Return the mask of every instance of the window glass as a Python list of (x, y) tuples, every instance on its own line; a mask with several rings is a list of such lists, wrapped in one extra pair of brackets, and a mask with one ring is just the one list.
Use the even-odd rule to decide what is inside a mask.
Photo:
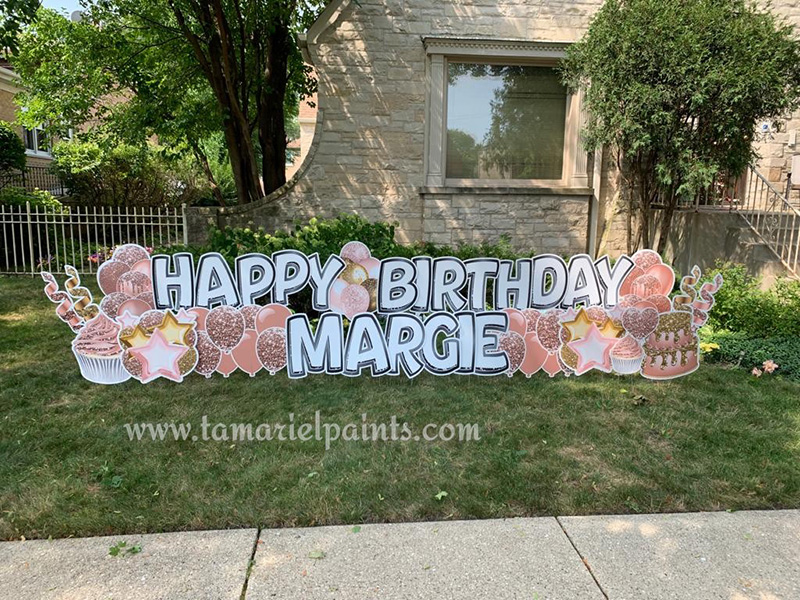
[(45, 131), (41, 129), (37, 129), (37, 148), (38, 152), (46, 153), (50, 153), (50, 146), (49, 137)]
[(35, 131), (24, 128), (24, 140), (25, 146), (27, 150), (36, 151), (37, 148), (36, 143), (36, 138)]
[(450, 178), (508, 179), (562, 179), (567, 92), (556, 70), (550, 67), (479, 64), (448, 62), (446, 176)]

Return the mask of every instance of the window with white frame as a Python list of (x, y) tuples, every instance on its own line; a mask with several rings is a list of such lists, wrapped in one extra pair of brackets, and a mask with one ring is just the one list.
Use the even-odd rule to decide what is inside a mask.
[(23, 128), (25, 146), (27, 154), (50, 156), (51, 150), (51, 141), (49, 135), (40, 127), (33, 129)]
[(586, 154), (578, 142), (581, 120), (580, 99), (565, 89), (557, 70), (558, 62), (564, 53), (565, 45), (536, 42), (440, 38), (425, 38), (425, 44), (429, 59), (429, 80), (430, 88), (427, 129), (426, 182), (428, 186), (537, 186), (585, 187), (588, 183)]

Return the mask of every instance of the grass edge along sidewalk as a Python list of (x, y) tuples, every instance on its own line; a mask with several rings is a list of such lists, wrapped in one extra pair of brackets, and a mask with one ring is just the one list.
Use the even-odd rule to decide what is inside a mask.
[[(101, 387), (82, 381), (69, 349), (70, 331), (55, 319), (37, 279), (0, 278), (0, 508), (0, 539), (39, 538), (219, 528), (535, 516), (800, 507), (800, 385), (775, 376), (754, 379), (745, 371), (710, 365), (681, 380), (661, 383), (604, 375), (549, 379), (544, 375), (489, 380), (481, 377), (368, 379), (318, 376), (295, 382), (280, 376), (250, 378), (243, 374), (209, 380), (194, 376), (179, 387), (168, 382)], [(129, 442), (122, 424), (136, 422), (200, 421), (202, 415), (221, 423), (281, 423), (293, 413), (298, 421), (311, 419), (317, 410), (330, 423), (360, 422), (362, 413), (379, 423), (395, 417), (416, 427), (431, 423), (478, 423), (482, 439), (471, 442), (335, 442), (326, 453), (323, 441), (242, 442)]]

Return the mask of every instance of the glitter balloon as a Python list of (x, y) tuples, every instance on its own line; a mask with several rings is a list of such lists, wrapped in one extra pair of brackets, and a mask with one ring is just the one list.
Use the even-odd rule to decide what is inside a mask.
[(224, 305), (213, 308), (208, 314), (206, 320), (206, 329), (211, 340), (215, 344), (227, 355), (241, 340), (245, 330), (245, 320), (242, 314), (234, 307)]
[(97, 272), (97, 281), (100, 288), (104, 294), (111, 294), (117, 291), (117, 283), (120, 277), (129, 271), (130, 267), (126, 264), (119, 261), (112, 260), (104, 263), (100, 266)]
[(198, 354), (198, 358), (195, 371), (200, 374), (209, 377), (214, 373), (219, 365), (222, 355), (221, 351), (211, 340), (205, 331), (200, 331), (197, 335), (196, 349)]
[(245, 328), (255, 330), (256, 328), (256, 314), (260, 311), (262, 307), (258, 305), (246, 305), (239, 309), (245, 320)]
[(150, 278), (152, 273), (151, 272), (151, 261), (148, 257), (148, 259), (141, 260), (132, 265), (130, 270), (142, 273)]
[(117, 247), (111, 259), (123, 262), (129, 266), (133, 266), (138, 262), (142, 260), (149, 259), (149, 253), (142, 247), (135, 244), (127, 244)]
[(119, 315), (119, 309), (121, 305), (129, 299), (128, 295), (121, 292), (114, 292), (105, 296), (100, 303), (100, 308), (102, 312), (106, 314), (109, 318), (114, 319)]
[(361, 242), (355, 241), (351, 241), (344, 245), (340, 253), (340, 257), (347, 259), (356, 263), (360, 263), (365, 260), (371, 257), (371, 253), (368, 247)]
[(162, 324), (165, 313), (159, 310), (150, 310), (141, 315), (138, 325), (139, 324), (146, 333), (151, 334), (154, 329)]
[(370, 295), (366, 288), (360, 285), (350, 284), (343, 291), (341, 297), (341, 306), (345, 315), (348, 319), (352, 319), (355, 315), (367, 311), (370, 305)]
[(125, 349), (122, 356), (122, 362), (124, 369), (137, 379), (141, 379), (142, 375), (142, 365), (138, 358), (137, 358), (130, 353), (129, 349)]
[(516, 370), (518, 370), (525, 357), (525, 341), (523, 337), (514, 331), (510, 331), (501, 335), (499, 339), (498, 347), (507, 354), (509, 361), (509, 366), (506, 372), (510, 378)]
[(149, 292), (144, 292), (136, 296), (136, 299), (140, 300), (148, 305), (151, 309), (155, 308), (155, 302), (153, 293), (148, 291)]
[(371, 313), (377, 310), (377, 302), (378, 280), (373, 278), (369, 278), (361, 284), (368, 292), (370, 296), (370, 301), (368, 309)]
[(627, 308), (633, 306), (642, 301), (642, 297), (635, 294), (629, 294), (622, 297), (619, 302), (617, 306), (621, 308)]
[(603, 324), (607, 318), (606, 311), (602, 307), (598, 306), (591, 306), (585, 311), (588, 318), (593, 321), (597, 322), (599, 324)]
[(272, 374), (274, 374), (285, 366), (287, 361), (286, 346), (286, 332), (284, 328), (272, 327), (259, 334), (256, 347), (259, 360), (264, 367)]
[(659, 295), (652, 295), (647, 297), (645, 301), (649, 302), (654, 305), (657, 309), (659, 313), (666, 313), (671, 311), (672, 307), (671, 301), (668, 296), (657, 294)]
[(538, 310), (530, 308), (526, 308), (521, 311), (526, 320), (526, 333), (535, 333), (536, 331), (538, 322), (541, 314)]
[(152, 283), (149, 277), (139, 272), (129, 271), (118, 278), (117, 285), (117, 291), (126, 293), (133, 298), (143, 293), (152, 291)]
[(185, 376), (195, 368), (198, 360), (198, 353), (195, 348), (190, 347), (178, 361), (178, 365), (180, 374)]
[(561, 329), (560, 316), (557, 312), (549, 312), (541, 316), (537, 324), (537, 335), (543, 347), (548, 350), (551, 354), (556, 352), (561, 345), (560, 332)]
[(635, 253), (632, 258), (635, 265), (645, 271), (649, 268), (655, 265), (661, 264), (661, 257), (656, 251), (648, 249), (643, 249)]
[(350, 284), (360, 285), (369, 278), (367, 271), (363, 266), (347, 259), (345, 259), (346, 266), (340, 275), (339, 278)]
[(653, 275), (646, 274), (637, 278), (633, 283), (631, 287), (631, 292), (634, 294), (644, 298), (645, 297), (661, 293), (661, 284), (658, 278)]

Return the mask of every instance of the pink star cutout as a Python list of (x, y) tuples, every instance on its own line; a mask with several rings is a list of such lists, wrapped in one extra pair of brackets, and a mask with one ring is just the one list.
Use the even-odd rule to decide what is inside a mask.
[(181, 308), (177, 313), (176, 318), (179, 324), (184, 324), (193, 323), (197, 321), (197, 316), (188, 312), (185, 308)]
[(123, 330), (129, 327), (133, 327), (139, 322), (139, 317), (131, 314), (129, 310), (125, 310), (122, 314), (117, 316), (115, 320), (120, 324), (122, 330)]
[(615, 338), (604, 337), (600, 332), (596, 324), (594, 322), (589, 329), (585, 337), (579, 340), (568, 342), (567, 346), (575, 352), (578, 356), (578, 362), (575, 371), (576, 375), (580, 375), (592, 369), (596, 369), (607, 373), (612, 371), (610, 354), (612, 347), (619, 341)]
[(183, 378), (178, 365), (180, 358), (188, 351), (188, 347), (168, 342), (164, 335), (159, 329), (155, 329), (145, 345), (137, 348), (130, 348), (129, 352), (141, 362), (142, 368), (141, 382), (146, 383), (161, 376), (176, 382), (181, 382)]

